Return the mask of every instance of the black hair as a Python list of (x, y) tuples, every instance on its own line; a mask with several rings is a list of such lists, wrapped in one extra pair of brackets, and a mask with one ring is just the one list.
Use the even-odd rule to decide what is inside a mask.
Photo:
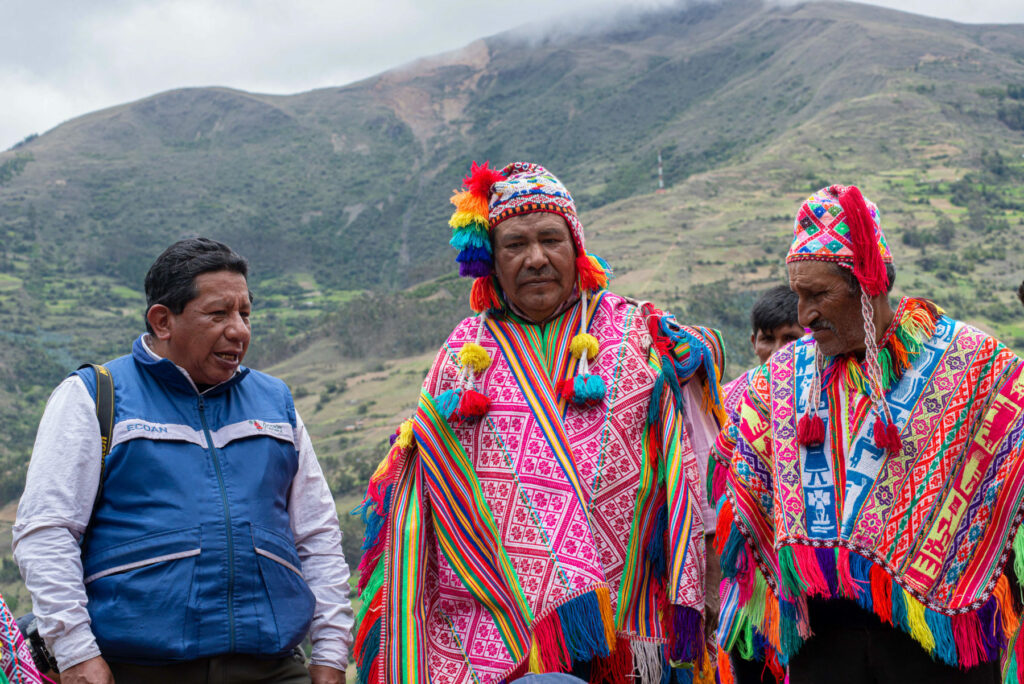
[[(861, 287), (851, 269), (833, 263), (832, 266), (843, 278), (846, 282), (852, 295), (859, 297), (861, 292)], [(890, 263), (885, 263), (885, 269), (888, 281), (888, 285), (886, 291), (887, 294), (891, 292), (895, 283), (896, 273), (894, 266)]]
[(767, 333), (786, 325), (799, 325), (798, 318), (798, 296), (785, 285), (778, 285), (764, 292), (756, 301), (751, 312), (751, 323), (752, 331), (755, 335), (760, 331)]
[(1024, 306), (1024, 282), (1023, 280), (1017, 291), (1017, 296), (1020, 301)]
[[(196, 278), (203, 273), (226, 270), (238, 273), (248, 279), (248, 261), (224, 244), (206, 237), (191, 237), (177, 241), (162, 252), (151, 266), (145, 278), (145, 289), (147, 300), (146, 312), (156, 304), (165, 305), (173, 314), (180, 314), (188, 303), (197, 297), (199, 293), (195, 285)], [(147, 318), (146, 327), (149, 332), (154, 333)]]

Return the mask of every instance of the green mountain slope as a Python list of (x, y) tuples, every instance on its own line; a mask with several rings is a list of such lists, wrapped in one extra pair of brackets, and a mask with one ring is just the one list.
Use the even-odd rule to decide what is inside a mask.
[[(804, 195), (828, 182), (857, 182), (878, 205), (899, 265), (897, 292), (932, 296), (953, 314), (974, 321), (1024, 351), (1022, 316), (1010, 293), (1024, 273), (1020, 247), (1024, 229), (1024, 26), (968, 26), (850, 3), (818, 3), (784, 7), (740, 0), (624, 16), (613, 27), (505, 34), (355, 84), (288, 96), (269, 96), (216, 88), (173, 91), (80, 117), (0, 155), (0, 422), (0, 499), (17, 497), (35, 425), (50, 387), (75, 364), (122, 354), (141, 326), (143, 272), (162, 247), (180, 236), (199, 233), (224, 240), (251, 259), (257, 303), (251, 362), (291, 380), (338, 494), (355, 491), (396, 419), (409, 409), (431, 351), (469, 307), (446, 241), (447, 198), (473, 160), (540, 160), (576, 193), (591, 248), (617, 268), (613, 287), (726, 331), (735, 375), (752, 360), (746, 341), (747, 313), (757, 291), (780, 280), (793, 213)], [(665, 193), (655, 193), (658, 152), (664, 160)]]

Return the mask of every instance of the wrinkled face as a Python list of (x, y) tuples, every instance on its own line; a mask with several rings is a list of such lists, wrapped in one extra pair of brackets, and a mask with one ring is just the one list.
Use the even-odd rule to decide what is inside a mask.
[(863, 322), (859, 295), (852, 293), (847, 282), (831, 263), (823, 261), (798, 261), (788, 264), (790, 288), (798, 295), (798, 317), (800, 325), (812, 329), (815, 340), (824, 355), (831, 356), (842, 354), (862, 354), (865, 348)]
[(186, 370), (197, 385), (214, 385), (229, 380), (237, 370), (247, 350), (251, 336), (250, 315), (251, 307), (249, 290), (245, 276), (235, 272), (225, 270), (200, 274), (195, 280), (198, 296), (188, 302), (180, 314), (167, 313), (166, 326), (154, 330), (163, 344), (164, 356)]
[(801, 338), (804, 334), (803, 327), (794, 323), (780, 326), (769, 331), (759, 330), (751, 336), (751, 342), (758, 357), (762, 364), (780, 348), (791, 342)]
[(567, 223), (561, 216), (552, 213), (536, 212), (506, 219), (495, 228), (492, 238), (496, 275), (505, 294), (516, 309), (536, 323), (550, 317), (572, 293), (576, 279), (575, 249)]

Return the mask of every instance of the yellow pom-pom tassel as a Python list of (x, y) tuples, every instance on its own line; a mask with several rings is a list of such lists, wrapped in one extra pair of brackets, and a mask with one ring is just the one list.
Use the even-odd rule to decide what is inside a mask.
[(414, 445), (413, 420), (409, 419), (402, 423), (398, 437), (395, 443), (398, 446), (403, 449), (409, 449)]
[(488, 353), (481, 345), (474, 343), (465, 343), (459, 351), (459, 360), (464, 367), (470, 368), (477, 374), (481, 373), (487, 369), (491, 363), (491, 359)]
[(463, 228), (475, 224), (480, 230), (487, 231), (488, 219), (486, 214), (478, 214), (474, 212), (456, 211), (449, 220), (449, 226), (455, 229)]
[(585, 350), (589, 360), (594, 360), (598, 354), (599, 350), (599, 342), (594, 336), (587, 333), (580, 333), (573, 337), (570, 343), (570, 350), (574, 357), (578, 359), (582, 357)]

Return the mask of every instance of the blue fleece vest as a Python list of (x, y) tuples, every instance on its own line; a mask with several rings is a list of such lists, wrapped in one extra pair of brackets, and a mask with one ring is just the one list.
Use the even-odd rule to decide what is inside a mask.
[[(307, 633), (316, 602), (303, 577), (286, 509), (289, 491), (299, 460), (293, 439), (296, 422), (293, 400), (284, 382), (244, 367), (234, 378), (201, 394), (169, 360), (154, 361), (138, 338), (131, 354), (106, 363), (115, 383), (115, 416), (110, 451), (105, 462), (102, 490), (82, 546), (84, 576), (93, 631), (103, 656), (113, 661), (158, 664), (231, 653), (280, 656), (299, 644)], [(95, 373), (88, 369), (77, 372), (95, 397)]]

